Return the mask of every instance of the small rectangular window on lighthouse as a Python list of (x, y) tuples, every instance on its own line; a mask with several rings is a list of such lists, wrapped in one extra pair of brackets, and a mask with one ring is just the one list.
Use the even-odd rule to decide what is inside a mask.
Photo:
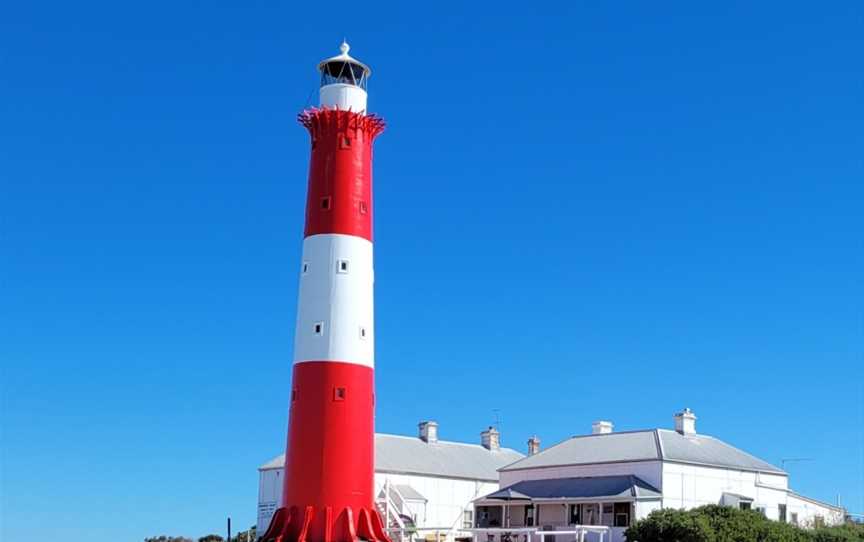
[(366, 328), (361, 326), (359, 329), (359, 333), (360, 337), (361, 340), (365, 340), (367, 336)]
[(332, 198), (328, 196), (326, 197), (322, 197), (321, 200), (321, 208), (324, 210), (330, 210), (332, 206)]
[(333, 400), (336, 401), (344, 401), (346, 396), (346, 388), (342, 387), (335, 387), (334, 390)]
[(339, 140), (340, 144), (340, 149), (350, 149), (351, 147), (351, 139), (347, 136), (340, 136)]
[(307, 262), (303, 262), (302, 267), (302, 273), (305, 274), (308, 272), (309, 267), (309, 263)]
[(323, 335), (324, 327), (324, 323), (322, 322), (316, 322), (314, 325), (314, 333), (317, 335)]
[(338, 260), (337, 263), (337, 272), (340, 273), (344, 274), (348, 273), (349, 267), (349, 261), (347, 260)]
[(368, 209), (367, 204), (365, 201), (360, 201), (359, 204), (359, 210), (360, 214), (366, 214), (368, 213)]

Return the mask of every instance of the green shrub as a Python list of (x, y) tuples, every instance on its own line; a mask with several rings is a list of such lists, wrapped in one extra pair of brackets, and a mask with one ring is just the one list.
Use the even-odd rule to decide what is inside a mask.
[(851, 523), (842, 526), (832, 527), (823, 527), (812, 531), (812, 542), (860, 542), (864, 541), (864, 525)]
[(864, 542), (864, 526), (850, 524), (838, 527), (830, 527), (813, 530), (805, 530), (789, 524), (768, 520), (760, 513), (753, 511), (742, 511), (734, 508), (712, 505), (688, 510), (663, 509), (655, 511), (648, 517), (635, 523), (625, 531), (625, 537), (628, 542)]

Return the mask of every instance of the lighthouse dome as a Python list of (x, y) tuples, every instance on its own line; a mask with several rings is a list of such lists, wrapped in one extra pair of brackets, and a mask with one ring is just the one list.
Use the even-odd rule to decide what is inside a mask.
[(321, 74), (321, 87), (336, 84), (344, 84), (356, 86), (365, 90), (368, 77), (371, 73), (371, 69), (366, 65), (349, 55), (350, 46), (344, 39), (340, 47), (340, 54), (324, 60), (319, 63), (318, 68)]

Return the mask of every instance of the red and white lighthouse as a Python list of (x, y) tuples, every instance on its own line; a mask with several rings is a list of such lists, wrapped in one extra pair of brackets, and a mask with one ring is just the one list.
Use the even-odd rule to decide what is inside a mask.
[(371, 165), (373, 140), (383, 129), (383, 120), (367, 113), (367, 83), (371, 70), (348, 54), (349, 44), (342, 42), (340, 55), (321, 61), (320, 107), (302, 112), (298, 118), (311, 134), (311, 154), (300, 282), (282, 506), (276, 512), (263, 539), (278, 542), (344, 542), (388, 540), (374, 501), (374, 347), (372, 214), (373, 210)]

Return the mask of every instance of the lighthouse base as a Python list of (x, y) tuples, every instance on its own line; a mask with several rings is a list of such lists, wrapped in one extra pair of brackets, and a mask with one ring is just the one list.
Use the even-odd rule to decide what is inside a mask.
[(363, 508), (355, 511), (349, 507), (338, 511), (329, 506), (317, 508), (313, 506), (306, 506), (304, 510), (297, 507), (277, 509), (266, 532), (259, 538), (259, 542), (358, 542), (362, 540), (370, 542), (391, 542), (385, 531), (378, 510)]

